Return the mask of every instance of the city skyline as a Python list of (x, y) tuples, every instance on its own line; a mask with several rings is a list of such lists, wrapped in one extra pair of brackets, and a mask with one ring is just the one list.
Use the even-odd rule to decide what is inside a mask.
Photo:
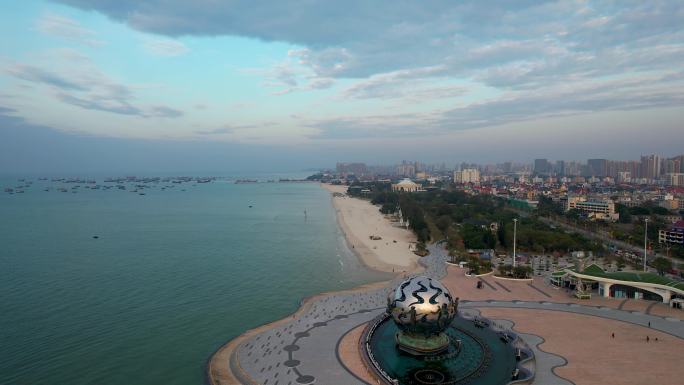
[(290, 170), (331, 165), (340, 160), (357, 159), (370, 163), (389, 163), (400, 153), (429, 162), (483, 162), (522, 161), (531, 153), (540, 158), (585, 159), (598, 155), (618, 159), (637, 152), (677, 154), (684, 143), (682, 136), (684, 75), (679, 65), (684, 54), (684, 16), (676, 2), (531, 2), (457, 3), (436, 1), (419, 6), (412, 2), (332, 5), (322, 2), (234, 2), (118, 1), (45, 0), (8, 4), (3, 17), (0, 59), (0, 172), (79, 171), (170, 171), (242, 169), (267, 170), (270, 166)]

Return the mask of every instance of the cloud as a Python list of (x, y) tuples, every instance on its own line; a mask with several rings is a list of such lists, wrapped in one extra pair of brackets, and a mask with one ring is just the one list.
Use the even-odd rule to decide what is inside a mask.
[(456, 2), (447, 0), (416, 3), (410, 0), (401, 0), (369, 3), (363, 0), (353, 0), (332, 3), (324, 0), (260, 1), (237, 0), (223, 3), (213, 1), (153, 0), (144, 2), (129, 0), (113, 2), (106, 0), (61, 0), (61, 2), (85, 9), (99, 11), (136, 29), (171, 36), (195, 35), (200, 36), (235, 35), (270, 41), (283, 41), (304, 47), (292, 52), (322, 77), (361, 77), (408, 68), (448, 63), (454, 72), (466, 71), (475, 63), (489, 65), (516, 60), (528, 60), (555, 53), (545, 51), (549, 37), (555, 39), (561, 51), (596, 52), (597, 48), (623, 45), (627, 48), (641, 44), (653, 37), (680, 43), (684, 12), (678, 2), (663, 0), (644, 1), (628, 0), (617, 2), (593, 1), (499, 1), (485, 2), (470, 0)]
[(278, 62), (266, 69), (248, 69), (246, 72), (255, 73), (265, 78), (264, 86), (278, 89), (270, 94), (275, 95), (285, 95), (297, 91), (312, 91), (326, 89), (331, 87), (336, 83), (334, 78), (321, 77), (314, 74), (307, 68), (298, 63), (293, 62), (289, 56), (288, 59)]
[(11, 76), (31, 82), (41, 83), (67, 90), (84, 91), (88, 88), (76, 81), (74, 81), (56, 73), (41, 69), (34, 66), (23, 64), (15, 64), (6, 68), (5, 72)]
[(189, 52), (189, 48), (179, 41), (166, 39), (152, 39), (154, 40), (147, 39), (143, 45), (146, 51), (154, 55), (161, 56), (166, 56), (171, 57), (183, 55)]
[(102, 111), (125, 115), (137, 115), (142, 116), (143, 114), (141, 110), (133, 106), (127, 102), (116, 98), (87, 96), (83, 98), (68, 94), (62, 93), (58, 93), (56, 98), (65, 103), (80, 107), (85, 109)]
[[(663, 74), (670, 74), (684, 62), (684, 9), (678, 1), (659, 0), (585, 1), (541, 0), (498, 1), (404, 0), (370, 2), (363, 0), (333, 2), (321, 0), (261, 1), (235, 0), (230, 2), (169, 0), (136, 1), (132, 0), (55, 0), (86, 10), (100, 12), (135, 29), (168, 37), (231, 35), (295, 45), (282, 62), (264, 71), (267, 86), (273, 87), (278, 95), (329, 87), (336, 83), (344, 85), (337, 98), (345, 100), (384, 100), (405, 102), (444, 99), (419, 122), (399, 118), (404, 111), (378, 119), (371, 119), (352, 112), (333, 121), (310, 121), (324, 135), (342, 136), (345, 130), (356, 135), (375, 135), (373, 128), (384, 135), (410, 133), (410, 126), (421, 132), (467, 129), (535, 119), (600, 111), (647, 108), (657, 106), (682, 106), (682, 82), (661, 80)], [(458, 98), (472, 86), (483, 91)], [(637, 82), (633, 79), (652, 79), (655, 83)]]
[(231, 134), (235, 132), (236, 128), (229, 126), (225, 126), (227, 127), (216, 128), (218, 129), (196, 131), (197, 134), (202, 135), (220, 135)]
[(263, 122), (259, 124), (228, 125), (225, 125), (221, 127), (215, 129), (207, 130), (200, 130), (194, 133), (205, 136), (206, 135), (212, 136), (215, 135), (220, 135), (233, 134), (240, 131), (248, 130), (275, 125), (275, 122)]
[(149, 108), (148, 115), (153, 117), (172, 118), (177, 118), (183, 116), (184, 112), (180, 110), (164, 106), (153, 106)]
[(309, 89), (313, 89), (316, 90), (325, 89), (329, 88), (333, 86), (335, 82), (335, 80), (330, 78), (315, 78), (308, 85)]
[(43, 34), (68, 40), (82, 44), (95, 47), (103, 45), (103, 41), (97, 39), (94, 31), (84, 28), (76, 21), (67, 17), (55, 14), (46, 14), (39, 19), (36, 24), (37, 29)]
[(433, 66), (397, 71), (374, 75), (365, 80), (359, 81), (342, 91), (342, 97), (348, 99), (370, 99), (374, 98), (387, 99), (407, 98), (412, 100), (449, 98), (462, 95), (466, 92), (466, 88), (462, 86), (445, 86), (436, 84), (443, 83), (448, 80), (444, 75), (445, 68), (441, 66)]
[(309, 121), (308, 125), (318, 132), (311, 137), (317, 139), (351, 139), (409, 137), (440, 135), (454, 131), (460, 131), (549, 118), (608, 111), (631, 111), (664, 107), (678, 107), (684, 104), (684, 71), (678, 71), (659, 75), (642, 75), (598, 81), (593, 80), (560, 85), (549, 87), (542, 91), (536, 90), (523, 90), (509, 92), (495, 98), (441, 111), (434, 111), (430, 113), (404, 113), (397, 115), (380, 115), (350, 118), (337, 118), (314, 121)]
[[(37, 66), (20, 63), (14, 63), (7, 66), (4, 72), (11, 76), (24, 81), (48, 87), (55, 99), (63, 103), (89, 110), (100, 111), (122, 115), (138, 116), (144, 118), (177, 118), (183, 116), (183, 112), (177, 109), (161, 105), (146, 106), (135, 102), (135, 92), (131, 86), (115, 81), (101, 71), (85, 56), (68, 51), (63, 55), (56, 55), (66, 60), (68, 69), (57, 70), (61, 66), (56, 63), (50, 66), (53, 70), (48, 70)], [(73, 65), (75, 60), (78, 65)]]

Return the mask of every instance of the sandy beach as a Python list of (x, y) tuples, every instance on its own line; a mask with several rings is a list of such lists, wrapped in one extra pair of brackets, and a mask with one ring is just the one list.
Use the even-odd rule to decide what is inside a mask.
[[(416, 238), (412, 231), (398, 227), (391, 222), (373, 205), (369, 201), (338, 195), (346, 193), (347, 186), (321, 184), (321, 186), (333, 194), (332, 202), (337, 214), (337, 220), (348, 242), (349, 246), (367, 267), (380, 271), (397, 273), (408, 272), (413, 272), (419, 269), (418, 261), (419, 257), (411, 251), (415, 246)], [(382, 238), (374, 241), (371, 236)]]
[[(343, 196), (334, 196), (333, 193), (346, 194), (346, 186), (338, 186), (323, 184), (321, 186), (330, 192), (338, 223), (344, 234), (350, 248), (365, 266), (379, 271), (396, 273), (413, 272), (423, 270), (418, 263), (419, 257), (411, 251), (415, 246), (416, 239), (412, 231), (396, 227), (374, 206), (367, 201)], [(384, 287), (389, 282), (377, 282), (348, 290), (331, 293), (322, 293), (303, 300), (301, 306), (293, 315), (247, 331), (224, 345), (213, 354), (207, 365), (207, 381), (213, 385), (235, 385), (243, 383), (235, 377), (241, 377), (244, 381), (249, 382), (249, 375), (243, 372), (234, 354), (237, 347), (246, 340), (264, 331), (290, 321), (307, 311), (312, 303), (329, 295), (362, 292)], [(371, 240), (370, 235), (379, 236), (381, 240)]]

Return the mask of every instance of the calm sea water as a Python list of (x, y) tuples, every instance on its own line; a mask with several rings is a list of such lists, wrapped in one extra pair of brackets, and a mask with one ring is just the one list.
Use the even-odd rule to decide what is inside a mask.
[(223, 181), (179, 187), (163, 191), (158, 187), (145, 190), (146, 196), (119, 190), (93, 191), (81, 188), (79, 193), (44, 192), (42, 188), (60, 183), (36, 182), (25, 193), (10, 195), (1, 190), (21, 182), (0, 179), (0, 379), (0, 384), (60, 385), (199, 384), (204, 382), (204, 365), (211, 354), (225, 342), (250, 328), (283, 317), (297, 309), (301, 298), (323, 291), (343, 289), (386, 277), (363, 269), (346, 247), (336, 224), (328, 193), (315, 184), (301, 183), (235, 184)]

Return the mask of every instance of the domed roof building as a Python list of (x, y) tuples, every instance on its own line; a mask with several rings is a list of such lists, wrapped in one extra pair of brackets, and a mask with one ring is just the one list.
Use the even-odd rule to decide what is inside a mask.
[(412, 181), (408, 178), (404, 178), (404, 179), (395, 184), (390, 185), (392, 186), (392, 191), (399, 192), (415, 192), (420, 190), (422, 186)]

